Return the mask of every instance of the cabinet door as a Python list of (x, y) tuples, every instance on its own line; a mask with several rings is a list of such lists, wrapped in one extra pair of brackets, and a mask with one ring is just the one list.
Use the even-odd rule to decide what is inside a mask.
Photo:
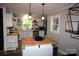
[(10, 50), (15, 50), (18, 46), (18, 36), (8, 36), (7, 39), (7, 49)]
[(24, 48), (22, 51), (23, 56), (52, 56), (53, 52), (53, 47), (50, 45), (41, 45), (39, 49), (39, 46), (28, 46), (30, 47), (25, 46), (25, 50)]
[(7, 38), (7, 42), (18, 42), (18, 36), (8, 36)]
[(12, 27), (13, 25), (12, 20), (13, 16), (11, 12), (10, 14), (8, 13), (7, 12), (6, 17), (7, 22), (5, 23), (7, 23), (6, 26), (8, 27)]

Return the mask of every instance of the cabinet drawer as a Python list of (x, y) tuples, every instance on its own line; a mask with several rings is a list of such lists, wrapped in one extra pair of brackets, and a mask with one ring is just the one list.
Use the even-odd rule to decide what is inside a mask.
[(7, 50), (16, 50), (16, 47), (8, 47)]
[(7, 43), (12, 43), (19, 42), (17, 40), (8, 40)]
[(7, 46), (7, 50), (14, 50), (18, 47), (18, 43), (17, 42), (15, 43), (8, 43)]
[(7, 38), (7, 42), (18, 42), (18, 36), (8, 36)]
[(18, 43), (16, 42), (14, 43), (9, 43), (8, 42), (7, 47), (17, 47), (18, 45)]
[(8, 36), (7, 39), (7, 50), (15, 50), (18, 46), (18, 36)]

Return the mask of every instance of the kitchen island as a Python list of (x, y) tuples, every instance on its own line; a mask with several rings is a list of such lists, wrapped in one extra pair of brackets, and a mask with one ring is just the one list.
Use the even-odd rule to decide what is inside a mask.
[(22, 55), (25, 56), (52, 56), (53, 54), (53, 47), (58, 44), (58, 41), (55, 40), (51, 38), (47, 37), (45, 37), (43, 41), (35, 41), (34, 38), (30, 37), (25, 37), (21, 39), (22, 49)]

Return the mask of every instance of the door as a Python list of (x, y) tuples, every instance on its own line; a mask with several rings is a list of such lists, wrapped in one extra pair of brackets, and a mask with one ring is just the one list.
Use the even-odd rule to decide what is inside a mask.
[(4, 50), (3, 39), (4, 39), (3, 36), (3, 11), (1, 7), (0, 10), (0, 51), (3, 50)]

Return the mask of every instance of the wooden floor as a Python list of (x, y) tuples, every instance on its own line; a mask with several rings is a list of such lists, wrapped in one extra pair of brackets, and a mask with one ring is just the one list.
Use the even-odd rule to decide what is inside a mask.
[(9, 51), (5, 52), (0, 52), (0, 56), (22, 56), (22, 53), (13, 51)]
[[(20, 43), (19, 44), (18, 48), (14, 51), (15, 50), (5, 51), (0, 51), (0, 56), (22, 56), (22, 47)], [(59, 53), (57, 56), (61, 56)]]
[(22, 56), (22, 48), (20, 47), (22, 47), (19, 41), (18, 46), (19, 47), (15, 50), (2, 51), (0, 51), (0, 56)]
[[(22, 51), (19, 50), (18, 52), (17, 50), (15, 51), (11, 50), (13, 51), (8, 51), (6, 52), (2, 51), (0, 52), (0, 56), (22, 56)], [(64, 56), (58, 53), (57, 57), (58, 56)]]

